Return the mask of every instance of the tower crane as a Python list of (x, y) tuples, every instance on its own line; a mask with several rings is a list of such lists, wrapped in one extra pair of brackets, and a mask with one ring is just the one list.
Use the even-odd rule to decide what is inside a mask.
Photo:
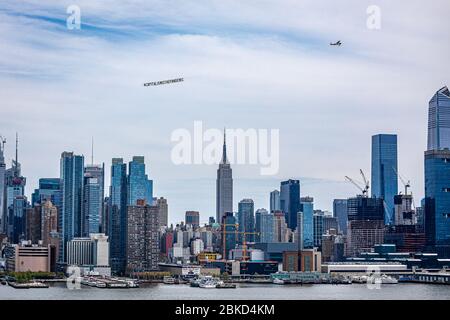
[(253, 232), (237, 231), (239, 226), (239, 224), (223, 224), (222, 232), (223, 250), (223, 259), (226, 260), (226, 252), (227, 254), (226, 245), (226, 228), (227, 226), (231, 226), (235, 227), (235, 230), (230, 232), (235, 234), (235, 238), (237, 241), (238, 237), (238, 233), (243, 235), (243, 245), (242, 243), (243, 251), (243, 261), (246, 261), (248, 257), (247, 256), (247, 248), (246, 235), (249, 234), (254, 234), (256, 235), (261, 233), (257, 232)]
[[(408, 180), (406, 181), (398, 172), (393, 166), (392, 168), (395, 173), (396, 173), (399, 178), (401, 182), (404, 186), (405, 190), (405, 195), (408, 195), (408, 188), (411, 188), (410, 180)], [(415, 210), (416, 208), (414, 199), (412, 191), (410, 191), (410, 196), (412, 197), (412, 201), (413, 209)]]
[(346, 179), (358, 188), (361, 192), (363, 197), (367, 197), (368, 196), (369, 186), (369, 182), (366, 178), (362, 169), (360, 169), (360, 173), (363, 179), (364, 183), (364, 187), (361, 187), (359, 183), (356, 182), (351, 178), (347, 176), (345, 176)]

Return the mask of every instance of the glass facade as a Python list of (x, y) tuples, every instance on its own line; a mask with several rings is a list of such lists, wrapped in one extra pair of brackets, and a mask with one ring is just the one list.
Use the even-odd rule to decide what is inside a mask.
[(84, 190), (84, 226), (83, 231), (84, 237), (88, 237), (92, 233), (100, 233), (100, 216), (102, 212), (102, 204), (100, 195), (101, 191), (101, 187), (99, 182), (97, 178), (85, 177)]
[(152, 205), (153, 201), (153, 181), (148, 179), (148, 177), (145, 172), (145, 168), (144, 157), (140, 156), (134, 156), (132, 161), (129, 164), (128, 189), (128, 205), (137, 205), (137, 200), (141, 199), (145, 200), (147, 204)]
[(333, 202), (333, 216), (337, 219), (339, 232), (340, 232), (345, 235), (346, 233), (347, 235), (347, 223), (348, 219), (347, 218), (347, 199), (334, 199)]
[(125, 272), (126, 260), (127, 212), (127, 177), (126, 164), (124, 163), (122, 158), (112, 158), (111, 175), (111, 179), (110, 194), (108, 206), (109, 217), (108, 230), (110, 250), (110, 264), (113, 272), (118, 274)]
[(450, 150), (434, 150), (425, 152), (425, 227), (427, 239), (427, 244), (435, 246), (450, 246)]
[(257, 233), (255, 236), (256, 242), (265, 243), (270, 243), (274, 242), (274, 216), (265, 209), (258, 209), (255, 214), (255, 222), (256, 220), (255, 230)]
[[(255, 232), (254, 203), (252, 199), (244, 199), (239, 202), (238, 207), (238, 216), (239, 232)], [(241, 245), (245, 236), (246, 242), (254, 242), (254, 234), (248, 234), (246, 235), (240, 233), (238, 238)]]
[(75, 155), (71, 152), (63, 152), (61, 156), (60, 165), (60, 175), (62, 190), (62, 213), (58, 222), (61, 232), (62, 240), (63, 242), (61, 248), (63, 259), (66, 259), (65, 252), (66, 243), (76, 237), (82, 237), (83, 221), (82, 211), (83, 197), (84, 162), (84, 156)]
[(280, 209), (284, 212), (287, 224), (287, 225), (291, 230), (295, 230), (297, 226), (297, 214), (300, 210), (300, 184), (299, 180), (288, 180), (281, 182), (280, 190)]
[(397, 159), (397, 135), (387, 134), (380, 134), (372, 136), (372, 174), (371, 181), (372, 195), (375, 197), (384, 199), (385, 203), (385, 224), (394, 224), (394, 196), (398, 194)]
[(443, 87), (433, 96), (429, 103), (428, 124), (428, 139), (427, 150), (438, 150), (446, 148), (450, 148), (450, 92), (447, 87)]
[(302, 198), (301, 204), (302, 220), (302, 232), (303, 248), (313, 248), (314, 244), (314, 227), (313, 223), (314, 209), (313, 198)]

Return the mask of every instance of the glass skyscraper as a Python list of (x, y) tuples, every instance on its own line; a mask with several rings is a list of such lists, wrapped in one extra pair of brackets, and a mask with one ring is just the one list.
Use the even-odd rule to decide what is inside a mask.
[(0, 232), (6, 232), (6, 213), (4, 199), (5, 201), (5, 179), (6, 165), (4, 157), (4, 144), (5, 142), (1, 135), (0, 137)]
[(288, 180), (281, 182), (280, 190), (280, 209), (284, 212), (286, 220), (287, 225), (291, 230), (295, 230), (297, 226), (297, 214), (300, 210), (300, 184), (299, 180)]
[(429, 102), (428, 121), (428, 137), (427, 150), (438, 150), (446, 148), (450, 148), (450, 92), (447, 87), (443, 87), (435, 93)]
[(385, 224), (394, 224), (394, 196), (398, 194), (397, 159), (397, 135), (391, 134), (380, 134), (372, 136), (372, 162), (371, 171), (372, 175), (371, 180), (372, 196), (379, 198), (383, 198), (385, 202), (385, 214), (384, 218)]
[[(239, 229), (238, 227), (239, 232), (255, 232), (254, 207), (254, 203), (252, 199), (244, 199), (239, 202), (238, 207), (238, 219)], [(254, 233), (245, 235), (246, 242), (254, 242)], [(241, 245), (243, 242), (244, 234), (239, 234), (239, 238)]]
[(313, 223), (314, 209), (313, 197), (301, 197), (300, 211), (302, 212), (302, 234), (303, 248), (313, 248), (314, 244), (314, 227)]
[(427, 244), (445, 257), (450, 257), (450, 153), (450, 92), (447, 87), (443, 87), (435, 93), (429, 102), (428, 123), (428, 139), (427, 150), (424, 155), (425, 183), (425, 228)]
[(334, 199), (333, 202), (333, 216), (337, 219), (339, 232), (340, 231), (343, 235), (347, 234), (347, 220), (348, 222), (347, 215), (347, 199)]
[(85, 177), (84, 188), (84, 206), (83, 211), (84, 219), (83, 236), (88, 238), (91, 233), (100, 233), (100, 219), (102, 212), (102, 203), (100, 195), (101, 191), (101, 187), (98, 178)]
[(121, 274), (125, 272), (126, 262), (126, 249), (127, 227), (127, 175), (126, 164), (124, 163), (122, 158), (112, 158), (111, 175), (111, 179), (110, 194), (108, 206), (109, 217), (108, 230), (110, 250), (110, 264), (113, 272)]
[(277, 190), (275, 190), (270, 193), (270, 212), (275, 212), (273, 211), (281, 210), (280, 205), (280, 192)]
[(256, 242), (265, 243), (270, 243), (274, 242), (274, 214), (270, 213), (265, 209), (257, 209), (255, 215), (255, 230), (257, 233), (255, 236)]
[(62, 188), (62, 214), (59, 215), (59, 223), (62, 239), (62, 256), (65, 261), (66, 243), (76, 237), (81, 237), (83, 230), (83, 217), (82, 213), (83, 209), (83, 189), (84, 167), (84, 156), (76, 155), (72, 152), (64, 152), (61, 154), (60, 165), (60, 176)]
[(128, 205), (136, 205), (138, 200), (145, 200), (147, 204), (152, 205), (153, 201), (153, 181), (148, 179), (148, 177), (145, 171), (145, 165), (143, 156), (134, 156), (131, 162), (129, 162), (128, 190)]
[(450, 256), (450, 152), (447, 148), (446, 150), (431, 150), (425, 152), (425, 228), (428, 245), (433, 246), (441, 252), (440, 248), (445, 249), (446, 256)]

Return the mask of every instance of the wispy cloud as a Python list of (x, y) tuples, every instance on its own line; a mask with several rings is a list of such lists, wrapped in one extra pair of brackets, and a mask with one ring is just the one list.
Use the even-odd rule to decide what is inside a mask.
[[(449, 82), (450, 66), (448, 60), (450, 45), (443, 34), (450, 26), (446, 13), (450, 7), (449, 1), (376, 1), (382, 11), (382, 29), (377, 31), (366, 29), (366, 8), (373, 2), (356, 0), (343, 2), (333, 1), (185, 1), (71, 1), (29, 0), (0, 3), (0, 64), (1, 134), (12, 137), (15, 131), (20, 131), (22, 168), (29, 179), (28, 193), (34, 188), (40, 176), (58, 176), (58, 156), (64, 149), (89, 154), (90, 136), (96, 136), (96, 159), (109, 163), (111, 157), (145, 154), (158, 195), (168, 196), (172, 215), (181, 218), (182, 212), (191, 206), (192, 199), (182, 198), (164, 180), (209, 177), (214, 189), (215, 167), (206, 166), (178, 167), (170, 163), (170, 132), (181, 127), (191, 129), (194, 120), (203, 120), (207, 127), (280, 128), (281, 165), (278, 179), (294, 176), (314, 177), (334, 181), (363, 169), (370, 172), (370, 135), (381, 132), (399, 133), (400, 172), (413, 181), (413, 190), (418, 197), (423, 194), (423, 151), (425, 147), (427, 102), (434, 91)], [(81, 30), (66, 29), (67, 7), (74, 4), (81, 8)], [(338, 196), (323, 183), (323, 188), (313, 189), (318, 206), (330, 210), (332, 197)], [(185, 83), (151, 89), (143, 87), (143, 82), (185, 76)], [(235, 166), (235, 178), (253, 178), (259, 170), (246, 166)], [(234, 197), (238, 200), (244, 197), (264, 198), (255, 190), (243, 187)], [(214, 212), (213, 197), (198, 209), (205, 212)], [(340, 48), (330, 47), (327, 43), (340, 39), (345, 44)], [(351, 186), (339, 188), (351, 195), (355, 192)], [(9, 157), (13, 146), (8, 144)]]

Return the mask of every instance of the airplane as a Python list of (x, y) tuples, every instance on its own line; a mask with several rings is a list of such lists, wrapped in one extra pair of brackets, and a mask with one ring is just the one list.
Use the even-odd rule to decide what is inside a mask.
[(335, 43), (330, 43), (331, 46), (341, 46), (341, 44), (342, 44), (340, 40)]

